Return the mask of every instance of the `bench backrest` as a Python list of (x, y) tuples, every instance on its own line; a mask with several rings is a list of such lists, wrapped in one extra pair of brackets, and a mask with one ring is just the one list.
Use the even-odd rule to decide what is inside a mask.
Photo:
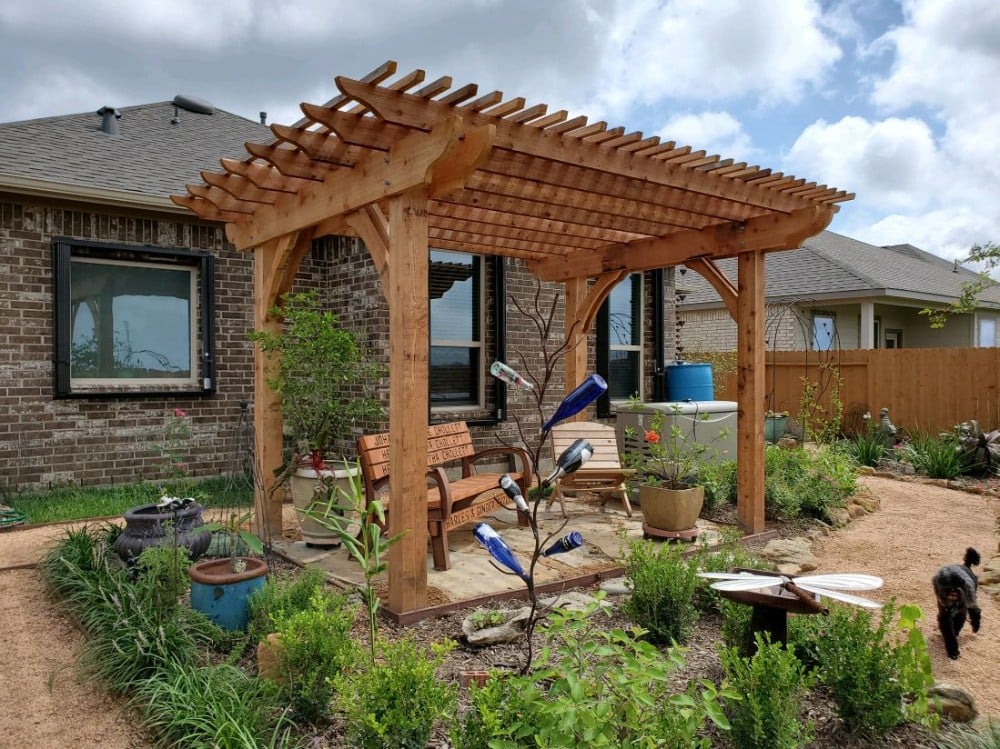
[(563, 422), (552, 428), (552, 442), (555, 459), (578, 438), (585, 438), (590, 442), (595, 453), (579, 471), (583, 473), (598, 470), (621, 469), (621, 463), (614, 426), (596, 422), (581, 421), (577, 422)]
[[(428, 427), (427, 436), (428, 444), (427, 467), (438, 466), (473, 455), (475, 451), (466, 422), (453, 422)], [(389, 433), (380, 433), (360, 437), (357, 442), (358, 453), (365, 482), (369, 484), (389, 475)]]

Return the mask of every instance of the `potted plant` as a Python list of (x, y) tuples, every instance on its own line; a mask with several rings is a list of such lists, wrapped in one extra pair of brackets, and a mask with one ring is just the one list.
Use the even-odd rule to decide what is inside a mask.
[(264, 551), (260, 538), (247, 529), (254, 513), (250, 510), (242, 514), (234, 510), (224, 522), (210, 523), (202, 526), (202, 530), (221, 533), (225, 537), (227, 557), (201, 560), (191, 565), (187, 571), (191, 580), (191, 607), (203, 613), (221, 627), (232, 630), (245, 629), (248, 619), (248, 602), (253, 593), (263, 587), (268, 569), (267, 563), (262, 558), (240, 555), (244, 548), (258, 555), (262, 555)]
[[(659, 410), (640, 416), (639, 430), (632, 426), (625, 427), (625, 444), (623, 462), (635, 471), (639, 486), (639, 503), (646, 526), (651, 529), (674, 533), (694, 529), (704, 501), (704, 488), (696, 483), (702, 462), (719, 456), (715, 442), (727, 437), (727, 430), (720, 431), (707, 441), (698, 441), (697, 422), (710, 420), (710, 413), (695, 414), (689, 430), (681, 426), (682, 406), (677, 402), (672, 412)], [(636, 397), (629, 402), (629, 409), (639, 412), (644, 406)]]
[(384, 414), (381, 404), (373, 395), (375, 382), (382, 373), (381, 368), (368, 360), (367, 353), (356, 334), (340, 327), (336, 315), (321, 309), (318, 296), (313, 292), (284, 295), (281, 306), (269, 312), (285, 322), (281, 331), (254, 331), (249, 334), (250, 339), (259, 345), (269, 364), (267, 383), (280, 398), (285, 436), (292, 447), (282, 468), (281, 479), (289, 482), (295, 507), (298, 511), (303, 540), (313, 546), (336, 546), (340, 543), (337, 535), (303, 514), (306, 509), (337, 493), (329, 491), (335, 483), (348, 492), (347, 479), (355, 473), (354, 462), (338, 454), (337, 445), (350, 441), (352, 429), (359, 421), (379, 418)]

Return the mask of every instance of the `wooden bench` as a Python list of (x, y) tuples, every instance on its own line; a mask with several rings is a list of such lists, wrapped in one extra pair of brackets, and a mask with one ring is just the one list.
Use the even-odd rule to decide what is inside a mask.
[[(452, 422), (428, 427), (427, 479), (428, 528), (435, 570), (446, 570), (450, 568), (447, 531), (509, 506), (510, 501), (497, 484), (503, 473), (478, 473), (476, 465), (482, 458), (520, 457), (521, 471), (509, 471), (526, 495), (532, 480), (532, 464), (530, 456), (524, 449), (501, 447), (475, 451), (466, 422)], [(361, 436), (356, 442), (367, 501), (381, 500), (390, 514), (392, 503), (389, 498), (389, 433)], [(444, 468), (460, 461), (461, 477), (450, 480)]]
[(582, 421), (578, 422), (564, 422), (555, 426), (552, 431), (552, 442), (555, 459), (578, 438), (586, 438), (591, 444), (595, 453), (578, 471), (559, 479), (547, 506), (553, 501), (559, 501), (564, 516), (567, 516), (563, 491), (589, 491), (603, 494), (602, 506), (607, 502), (608, 494), (616, 494), (622, 501), (627, 515), (631, 517), (632, 513), (626, 482), (634, 473), (634, 469), (622, 468), (614, 426), (595, 422)]

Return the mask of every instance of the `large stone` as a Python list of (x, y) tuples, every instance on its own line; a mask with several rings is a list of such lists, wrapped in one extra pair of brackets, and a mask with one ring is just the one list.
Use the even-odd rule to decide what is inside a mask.
[(937, 682), (929, 689), (928, 694), (931, 710), (956, 722), (966, 723), (976, 719), (978, 712), (973, 697), (962, 687), (942, 682)]
[(979, 583), (983, 586), (995, 586), (1000, 585), (1000, 556), (996, 556), (986, 562), (979, 576)]
[(281, 667), (281, 657), (283, 651), (279, 633), (271, 633), (263, 640), (258, 643), (257, 650), (257, 656), (258, 676), (262, 679), (268, 680), (278, 684), (284, 683), (285, 679)]
[(477, 612), (488, 610), (479, 609), (463, 621), (462, 626), (463, 635), (467, 644), (473, 647), (488, 647), (493, 645), (514, 642), (523, 638), (530, 613), (530, 607), (523, 607), (519, 609), (513, 609), (502, 612), (507, 618), (502, 624), (480, 628), (474, 620)]
[(811, 545), (807, 538), (800, 537), (788, 539), (775, 539), (769, 542), (762, 551), (763, 556), (774, 563), (779, 573), (790, 575), (797, 575), (817, 568), (817, 561), (811, 550)]
[(827, 519), (834, 528), (838, 528), (846, 526), (851, 521), (851, 516), (846, 508), (834, 507), (827, 510)]

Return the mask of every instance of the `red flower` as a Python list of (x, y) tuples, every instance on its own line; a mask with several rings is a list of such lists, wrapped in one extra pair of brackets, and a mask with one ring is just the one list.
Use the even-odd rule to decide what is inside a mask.
[(647, 430), (644, 434), (645, 441), (651, 444), (658, 444), (660, 441), (660, 435), (657, 431), (653, 430)]
[(178, 418), (182, 418), (187, 416), (187, 412), (179, 408), (174, 408), (173, 411), (174, 416)]

